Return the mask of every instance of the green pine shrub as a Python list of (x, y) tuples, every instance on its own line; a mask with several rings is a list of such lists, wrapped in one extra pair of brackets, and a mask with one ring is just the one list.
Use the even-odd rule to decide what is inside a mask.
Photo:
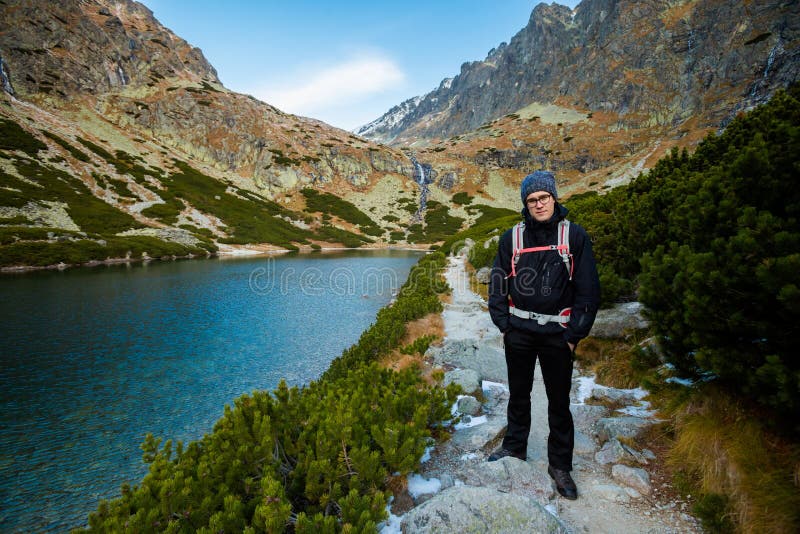
[(369, 235), (377, 236), (382, 235), (383, 231), (372, 219), (353, 204), (346, 200), (326, 192), (321, 192), (311, 188), (305, 188), (300, 191), (306, 199), (307, 210), (311, 212), (327, 213), (338, 217), (343, 220), (359, 226), (363, 232)]
[(31, 157), (36, 157), (39, 150), (47, 150), (47, 145), (25, 130), (18, 124), (14, 121), (0, 118), (0, 150), (14, 151), (19, 150)]

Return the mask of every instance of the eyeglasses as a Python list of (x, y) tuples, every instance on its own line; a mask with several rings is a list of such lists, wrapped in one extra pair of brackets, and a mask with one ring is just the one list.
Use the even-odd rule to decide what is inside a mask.
[(540, 204), (543, 206), (547, 206), (552, 199), (552, 194), (547, 194), (539, 197), (529, 198), (525, 201), (528, 205), (533, 206)]

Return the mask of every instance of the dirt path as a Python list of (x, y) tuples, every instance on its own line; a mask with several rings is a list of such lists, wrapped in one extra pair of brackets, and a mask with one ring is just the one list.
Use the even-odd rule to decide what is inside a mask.
[[(601, 446), (594, 434), (594, 419), (584, 417), (591, 410), (582, 401), (591, 380), (581, 380), (577, 373), (574, 377), (573, 410), (576, 420), (576, 443), (573, 475), (579, 488), (579, 498), (575, 501), (564, 500), (556, 493), (539, 500), (548, 511), (558, 517), (572, 532), (612, 533), (702, 532), (696, 520), (687, 514), (687, 503), (660, 497), (672, 493), (657, 485), (649, 490), (639, 491), (611, 476), (612, 464), (601, 465), (594, 457)], [(452, 302), (446, 306), (443, 315), (446, 336), (443, 345), (453, 344), (473, 348), (474, 366), (494, 370), (499, 377), (506, 377), (501, 337), (491, 322), (483, 299), (471, 291), (463, 257), (451, 257), (445, 276), (452, 288)], [(497, 442), (496, 434), (505, 424), (505, 403), (501, 386), (490, 387), (484, 382), (483, 390), (488, 399), (483, 403), (481, 415), (474, 418), (474, 425), (456, 431), (452, 439), (433, 450), (430, 459), (424, 463), (420, 480), (452, 479), (455, 486), (461, 481), (467, 485)], [(533, 426), (529, 442), (527, 464), (541, 473), (547, 473), (546, 437), (548, 432), (546, 397), (538, 365), (531, 404)], [(436, 362), (448, 369), (469, 367), (472, 363), (458, 355), (447, 362), (447, 352)], [(504, 460), (508, 469), (528, 468), (516, 460)], [(514, 487), (509, 486), (507, 493), (515, 493)], [(480, 439), (490, 439), (483, 445), (479, 444)], [(470, 452), (469, 446), (477, 450)]]

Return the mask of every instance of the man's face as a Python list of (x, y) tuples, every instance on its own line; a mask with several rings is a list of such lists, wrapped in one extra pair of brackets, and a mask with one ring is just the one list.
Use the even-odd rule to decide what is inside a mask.
[(526, 205), (532, 217), (539, 222), (544, 222), (548, 220), (553, 216), (555, 203), (551, 194), (545, 191), (537, 191), (530, 194), (526, 199)]

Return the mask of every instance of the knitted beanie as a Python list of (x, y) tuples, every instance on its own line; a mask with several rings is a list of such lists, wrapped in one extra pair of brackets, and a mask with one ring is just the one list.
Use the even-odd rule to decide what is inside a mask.
[(527, 197), (532, 193), (538, 191), (545, 191), (549, 193), (553, 196), (554, 200), (558, 200), (555, 177), (551, 171), (537, 170), (524, 178), (521, 187), (521, 199), (524, 207)]

